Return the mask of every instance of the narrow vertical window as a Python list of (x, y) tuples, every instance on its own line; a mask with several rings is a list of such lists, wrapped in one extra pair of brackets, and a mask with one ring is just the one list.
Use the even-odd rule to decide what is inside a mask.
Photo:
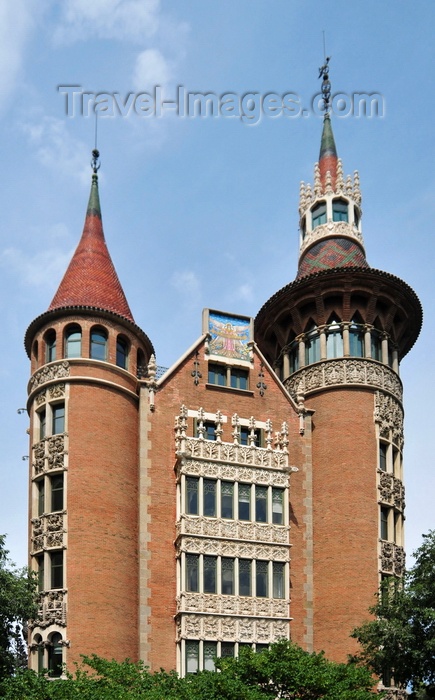
[(382, 361), (382, 349), (381, 338), (378, 330), (371, 330), (371, 357), (378, 361)]
[(65, 429), (65, 406), (62, 402), (62, 404), (53, 405), (52, 412), (52, 435), (63, 433)]
[(261, 486), (255, 486), (255, 518), (257, 522), (267, 522), (268, 517), (267, 508), (267, 496), (268, 488)]
[(203, 593), (216, 593), (216, 581), (217, 559), (216, 557), (204, 556), (203, 562), (204, 570), (204, 580)]
[(37, 483), (38, 493), (38, 516), (41, 516), (45, 511), (45, 484), (44, 477), (42, 480)]
[(273, 597), (280, 599), (284, 598), (284, 590), (285, 592), (284, 583), (284, 577), (285, 567), (284, 563), (280, 562), (273, 562)]
[(56, 333), (53, 329), (47, 332), (45, 337), (46, 351), (46, 363), (52, 362), (56, 360)]
[(185, 647), (186, 661), (186, 674), (199, 672), (199, 641), (186, 641)]
[(217, 642), (204, 642), (203, 646), (204, 654), (204, 670), (215, 671), (215, 660), (217, 656)]
[(236, 369), (231, 369), (230, 376), (230, 384), (232, 388), (236, 388), (245, 390), (248, 389), (248, 380), (249, 374), (248, 370)]
[(238, 489), (238, 518), (241, 520), (250, 521), (250, 501), (251, 489), (250, 485), (244, 484), (239, 484)]
[(234, 516), (234, 484), (231, 482), (221, 481), (221, 518), (232, 519)]
[(54, 589), (63, 588), (63, 551), (51, 553), (51, 588)]
[(246, 559), (239, 559), (238, 565), (239, 571), (239, 590), (238, 592), (240, 596), (251, 596), (251, 561)]
[(116, 346), (116, 365), (124, 369), (127, 369), (128, 345), (127, 341), (122, 338), (118, 336)]
[(256, 561), (256, 597), (268, 597), (268, 561)]
[(107, 333), (102, 329), (95, 329), (91, 331), (90, 340), (90, 357), (97, 360), (104, 361), (107, 359)]
[(222, 365), (214, 364), (209, 363), (208, 368), (208, 383), (221, 386), (226, 386), (226, 381), (227, 371), (226, 366)]
[(342, 334), (341, 327), (338, 322), (334, 320), (329, 325), (327, 329), (327, 358), (331, 359), (343, 356), (343, 339)]
[(235, 651), (235, 647), (234, 643), (230, 642), (221, 642), (221, 656), (222, 658), (229, 657), (234, 657)]
[(63, 474), (55, 476), (51, 478), (51, 511), (59, 511), (63, 510), (64, 506), (64, 479)]
[(317, 328), (314, 324), (309, 330), (306, 335), (305, 342), (305, 361), (307, 365), (316, 362), (320, 360), (320, 340), (319, 333)]
[(222, 594), (229, 595), (234, 595), (235, 592), (234, 587), (234, 558), (227, 558), (223, 557), (221, 561), (221, 590)]
[(204, 479), (203, 484), (203, 515), (209, 517), (216, 517), (216, 490), (217, 482), (214, 480)]
[(274, 488), (272, 490), (272, 522), (275, 524), (284, 524), (283, 511), (283, 503), (284, 489)]
[(41, 673), (44, 667), (44, 646), (42, 642), (42, 637), (41, 639), (39, 634), (38, 636), (40, 639), (37, 643), (37, 663), (38, 673)]
[(68, 329), (65, 336), (65, 358), (76, 358), (81, 357), (81, 338), (82, 340), (81, 330), (79, 326), (73, 326)]
[(312, 227), (313, 229), (318, 226), (322, 224), (326, 223), (327, 219), (326, 206), (326, 202), (321, 202), (311, 210), (312, 222)]
[(344, 200), (338, 199), (333, 201), (333, 221), (337, 222), (342, 221), (348, 222), (349, 218), (348, 213), (348, 203)]
[(195, 477), (186, 477), (186, 510), (188, 514), (194, 515), (198, 515), (198, 501), (199, 479)]
[(60, 633), (54, 633), (51, 638), (51, 642), (48, 648), (48, 668), (52, 677), (60, 677), (62, 673), (62, 644), (61, 646), (62, 637)]
[(380, 470), (385, 471), (383, 472), (387, 471), (387, 446), (386, 444), (381, 442), (379, 445), (379, 466)]
[(389, 509), (381, 507), (380, 514), (380, 536), (382, 540), (388, 540), (389, 538), (388, 517), (389, 513)]
[(187, 554), (186, 557), (186, 590), (190, 592), (199, 592), (199, 555)]
[(42, 440), (45, 438), (46, 434), (46, 410), (44, 409), (38, 413), (39, 421), (39, 439)]
[(38, 587), (38, 591), (41, 592), (45, 590), (45, 575), (44, 558), (43, 554), (39, 556), (38, 555), (37, 560), (37, 573)]

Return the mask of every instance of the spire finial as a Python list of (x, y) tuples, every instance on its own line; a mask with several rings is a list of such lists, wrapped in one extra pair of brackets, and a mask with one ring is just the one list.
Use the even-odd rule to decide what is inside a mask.
[[(319, 78), (322, 77), (323, 79), (321, 88), (322, 92), (323, 104), (323, 108), (325, 116), (329, 116), (330, 105), (331, 99), (331, 84), (329, 78), (329, 62), (331, 57), (325, 55), (324, 60), (324, 64), (320, 67), (319, 72)], [(324, 52), (325, 50), (325, 37), (323, 32), (324, 42)]]
[(98, 170), (99, 170), (100, 166), (99, 158), (100, 154), (97, 148), (92, 149), (92, 156), (91, 165), (94, 174), (97, 174)]

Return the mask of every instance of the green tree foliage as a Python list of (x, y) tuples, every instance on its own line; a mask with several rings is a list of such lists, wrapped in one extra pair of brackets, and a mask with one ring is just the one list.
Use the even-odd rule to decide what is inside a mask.
[(33, 577), (26, 569), (19, 570), (9, 561), (8, 552), (5, 548), (5, 536), (0, 534), (0, 679), (15, 672), (17, 668), (25, 666), (27, 662), (26, 649), (23, 638), (23, 627), (26, 628), (27, 620), (36, 615), (35, 595), (36, 591), (36, 583)]
[(285, 640), (275, 644), (267, 651), (255, 655), (250, 649), (242, 650), (239, 659), (221, 659), (217, 661), (220, 672), (203, 672), (180, 679), (175, 672), (150, 673), (141, 663), (106, 661), (95, 656), (83, 659), (86, 664), (64, 680), (53, 681), (42, 674), (24, 671), (0, 683), (0, 696), (6, 700), (69, 700), (77, 698), (81, 700), (270, 700), (278, 698), (293, 700), (374, 700), (371, 691), (373, 681), (370, 672), (354, 664), (336, 664), (325, 659), (324, 654), (310, 654)]
[(435, 531), (431, 531), (423, 537), (423, 542), (414, 554), (416, 563), (405, 575), (403, 583), (398, 583), (392, 579), (385, 582), (379, 595), (377, 604), (370, 610), (377, 618), (356, 629), (352, 634), (360, 642), (362, 649), (358, 659), (367, 664), (380, 676), (387, 671), (393, 674), (395, 683), (404, 687), (411, 685), (417, 697), (430, 697), (431, 690), (429, 686), (435, 686)]

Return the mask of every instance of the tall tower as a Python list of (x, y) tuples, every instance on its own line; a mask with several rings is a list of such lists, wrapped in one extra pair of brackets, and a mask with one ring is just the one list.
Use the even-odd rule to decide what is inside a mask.
[(28, 387), (28, 409), (31, 421), (30, 498), (30, 559), (32, 568), (38, 572), (40, 604), (38, 616), (31, 631), (31, 667), (48, 667), (58, 676), (62, 662), (80, 661), (80, 654), (93, 653), (118, 658), (138, 659), (138, 384), (138, 368), (147, 364), (153, 350), (150, 340), (136, 325), (106, 246), (102, 225), (98, 186), (98, 151), (94, 151), (92, 184), (82, 237), (48, 310), (33, 321), (26, 332), (25, 346), (31, 361), (31, 376)]
[[(393, 275), (370, 267), (366, 259), (361, 227), (361, 198), (358, 173), (345, 179), (334, 141), (327, 94), (319, 160), (315, 167), (314, 186), (300, 184), (300, 251), (297, 278), (266, 302), (255, 320), (255, 337), (260, 348), (298, 404), (303, 407), (311, 425), (311, 454), (292, 486), (292, 638), (309, 649), (324, 650), (330, 658), (344, 661), (350, 650), (349, 634), (365, 617), (383, 575), (402, 575), (404, 564), (403, 536), (404, 496), (402, 477), (403, 421), (402, 384), (399, 375), (399, 363), (412, 347), (422, 326), (422, 310), (415, 292), (404, 282)], [(327, 65), (323, 67), (324, 84), (329, 83)]]

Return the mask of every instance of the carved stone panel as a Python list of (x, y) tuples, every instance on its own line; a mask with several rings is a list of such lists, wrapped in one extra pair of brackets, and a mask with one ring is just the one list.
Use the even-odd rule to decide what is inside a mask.
[(44, 367), (34, 374), (29, 383), (29, 393), (45, 383), (58, 379), (62, 379), (70, 376), (70, 366), (68, 361), (64, 361)]
[(177, 625), (177, 642), (181, 639), (196, 639), (239, 642), (272, 643), (282, 638), (289, 638), (289, 619), (271, 619), (228, 617), (224, 616), (218, 617), (203, 615), (181, 613), (178, 618)]
[(271, 524), (264, 524), (240, 521), (229, 521), (207, 518), (200, 516), (193, 516), (185, 515), (180, 518), (176, 525), (177, 535), (193, 535), (217, 538), (237, 539), (245, 541), (261, 542), (285, 545), (289, 545), (289, 527)]
[(66, 590), (52, 590), (40, 594), (40, 598), (37, 617), (33, 622), (32, 626), (36, 625), (42, 628), (44, 628), (54, 624), (65, 627), (67, 622), (67, 594)]

